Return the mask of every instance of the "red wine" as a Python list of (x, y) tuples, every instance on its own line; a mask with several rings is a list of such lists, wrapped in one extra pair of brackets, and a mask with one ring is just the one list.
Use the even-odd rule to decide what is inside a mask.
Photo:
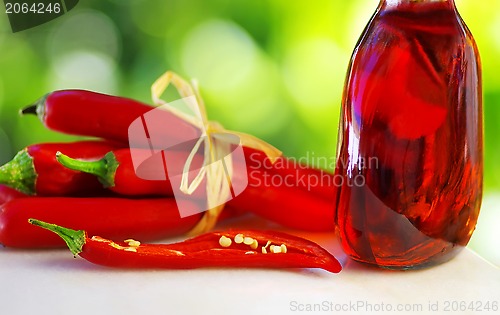
[(396, 4), (388, 5), (383, 1), (365, 30), (354, 52), (347, 77), (343, 100), (336, 173), (345, 176), (337, 198), (337, 231), (345, 251), (356, 260), (388, 268), (403, 269), (425, 267), (449, 260), (467, 243), (475, 227), (481, 203), (483, 170), (482, 107), (481, 75), (478, 51), (472, 36), (458, 14), (453, 1), (400, 1)]

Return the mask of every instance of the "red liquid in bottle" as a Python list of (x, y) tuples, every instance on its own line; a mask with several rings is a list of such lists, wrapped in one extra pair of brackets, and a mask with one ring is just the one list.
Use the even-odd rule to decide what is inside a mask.
[(339, 135), (337, 173), (344, 175), (344, 182), (338, 193), (336, 224), (338, 233), (345, 251), (356, 260), (388, 268), (404, 269), (425, 267), (449, 260), (467, 243), (475, 227), (481, 203), (483, 170), (482, 105), (480, 67), (477, 48), (470, 33), (456, 11), (453, 1), (407, 1), (399, 0), (389, 5), (383, 1), (362, 36), (354, 52), (346, 82)]

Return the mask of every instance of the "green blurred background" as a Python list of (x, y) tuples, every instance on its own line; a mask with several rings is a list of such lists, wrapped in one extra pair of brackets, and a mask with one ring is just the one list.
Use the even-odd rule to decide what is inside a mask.
[[(377, 5), (378, 0), (327, 0), (305, 1), (260, 0), (83, 0), (72, 11), (53, 21), (30, 30), (13, 34), (4, 13), (0, 12), (0, 164), (10, 160), (17, 151), (29, 144), (42, 141), (71, 140), (76, 138), (46, 131), (34, 117), (18, 117), (19, 108), (32, 102), (49, 91), (67, 88), (80, 88), (129, 97), (149, 102), (151, 83), (166, 70), (171, 69), (187, 78), (198, 78), (211, 120), (219, 120), (226, 128), (252, 133), (279, 147), (288, 156), (301, 157), (312, 152), (317, 156), (334, 156), (336, 147), (338, 118), (346, 68), (354, 45)], [(500, 0), (456, 0), (459, 11), (476, 38), (482, 57), (484, 85), (485, 139), (485, 198), (477, 230), (469, 246), (495, 264), (500, 265), (499, 239), (500, 167), (500, 146), (496, 144), (500, 129), (500, 78)]]

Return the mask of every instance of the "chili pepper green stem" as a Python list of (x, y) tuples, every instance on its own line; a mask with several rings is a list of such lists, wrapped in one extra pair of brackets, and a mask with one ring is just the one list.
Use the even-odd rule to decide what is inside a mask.
[(0, 184), (6, 185), (24, 193), (31, 195), (35, 194), (35, 183), (37, 178), (37, 174), (33, 162), (33, 158), (29, 154), (26, 148), (17, 153), (15, 157), (9, 162), (0, 167)]
[(62, 227), (34, 219), (29, 219), (28, 222), (34, 225), (48, 230), (56, 234), (64, 240), (69, 248), (73, 254), (75, 256), (82, 252), (83, 246), (85, 243), (85, 239), (86, 235), (85, 231), (81, 230), (74, 230), (67, 228)]
[(106, 188), (115, 186), (115, 179), (116, 169), (118, 168), (119, 164), (114, 153), (109, 151), (102, 159), (94, 161), (86, 161), (82, 160), (74, 159), (60, 152), (56, 152), (56, 158), (59, 163), (69, 169), (82, 172), (91, 174), (96, 176), (103, 185)]

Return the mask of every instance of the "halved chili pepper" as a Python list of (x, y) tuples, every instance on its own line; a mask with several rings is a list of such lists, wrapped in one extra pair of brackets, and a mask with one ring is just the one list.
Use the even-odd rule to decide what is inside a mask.
[(63, 195), (82, 194), (99, 191), (102, 191), (102, 187), (98, 181), (93, 176), (81, 172), (77, 172), (64, 167), (57, 162), (55, 156), (57, 151), (62, 150), (82, 159), (97, 159), (102, 157), (109, 151), (117, 148), (118, 146), (109, 142), (101, 141), (80, 141), (69, 143), (47, 143), (31, 145), (17, 153), (13, 160), (0, 167), (0, 183), (11, 187), (26, 194), (33, 195), (55, 195), (59, 196)]
[[(124, 144), (128, 144), (128, 129), (132, 122), (153, 109), (153, 107), (131, 99), (107, 95), (84, 90), (63, 90), (52, 92), (44, 96), (34, 104), (22, 109), (21, 114), (36, 114), (46, 127), (53, 130), (75, 135), (91, 136), (118, 141)], [(177, 140), (181, 134), (183, 139), (195, 139), (199, 137), (199, 132), (195, 127), (173, 115), (165, 115), (161, 117), (166, 126), (175, 126), (175, 128), (165, 128), (165, 136)]]
[(179, 214), (175, 200), (170, 198), (144, 199), (104, 198), (31, 197), (11, 200), (0, 207), (0, 244), (10, 247), (37, 248), (44, 247), (57, 247), (64, 246), (64, 242), (54, 234), (30, 225), (27, 220), (33, 216), (47, 221), (77, 229), (87, 229), (90, 233), (112, 238), (132, 237), (151, 241), (174, 235), (185, 233), (192, 229), (201, 218), (201, 214), (181, 218)]
[[(241, 194), (226, 204), (230, 207), (254, 213), (260, 216), (290, 228), (313, 231), (334, 231), (334, 218), (335, 208), (333, 203), (326, 199), (297, 188), (292, 185), (288, 187), (284, 183), (274, 186), (266, 182), (265, 177), (274, 176), (265, 170), (249, 170), (248, 179), (248, 185)], [(57, 160), (65, 166), (72, 169), (97, 175), (103, 184), (115, 192), (129, 196), (161, 194), (166, 195), (172, 194), (170, 183), (166, 181), (149, 181), (138, 178), (134, 170), (129, 149), (120, 149), (109, 153), (102, 159), (98, 161), (83, 161), (72, 159), (62, 154), (58, 154)], [(241, 172), (247, 172), (246, 166), (234, 163), (234, 176), (241, 176)], [(149, 172), (156, 172), (164, 170), (158, 170), (155, 164)], [(172, 159), (182, 164), (183, 158)], [(195, 156), (197, 160), (195, 164), (203, 159), (199, 156)], [(175, 156), (176, 152), (168, 152)], [(131, 149), (136, 151), (142, 149)]]
[(231, 230), (223, 232), (214, 232), (201, 235), (183, 242), (171, 244), (143, 244), (131, 238), (119, 243), (97, 236), (89, 237), (87, 232), (81, 230), (77, 231), (34, 219), (29, 219), (30, 223), (44, 228), (55, 233), (64, 240), (74, 255), (78, 255), (92, 263), (109, 267), (132, 268), (152, 268), (185, 269), (213, 267), (282, 268), (321, 268), (334, 273), (340, 272), (342, 268), (340, 264), (334, 256), (317, 244), (308, 240), (287, 234), (275, 232), (247, 230), (239, 231)]

